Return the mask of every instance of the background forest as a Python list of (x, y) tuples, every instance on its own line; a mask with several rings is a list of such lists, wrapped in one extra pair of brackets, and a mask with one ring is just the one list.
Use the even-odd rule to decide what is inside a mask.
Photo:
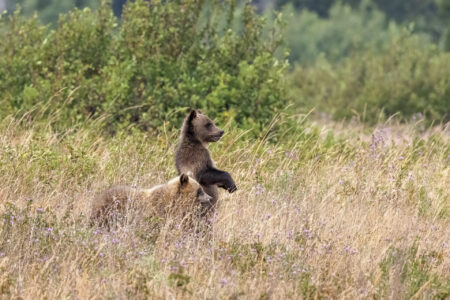
[[(255, 124), (267, 124), (275, 112), (287, 108), (292, 113), (304, 113), (313, 110), (336, 119), (350, 119), (354, 117), (372, 124), (396, 114), (401, 118), (424, 117), (428, 123), (449, 121), (450, 2), (446, 0), (399, 1), (254, 1), (251, 9), (242, 2), (230, 2), (228, 13), (220, 13), (214, 1), (188, 5), (188, 18), (173, 11), (166, 12), (170, 17), (169, 24), (159, 15), (151, 16), (130, 8), (123, 10), (124, 1), (112, 1), (112, 12), (98, 1), (43, 1), (39, 0), (3, 1), (0, 7), (13, 9), (21, 7), (21, 13), (13, 16), (4, 15), (1, 35), (6, 42), (0, 47), (2, 69), (1, 100), (4, 105), (3, 116), (20, 110), (26, 111), (50, 98), (59, 106), (64, 104), (65, 123), (106, 114), (112, 116), (111, 124), (137, 123), (141, 128), (157, 128), (168, 114), (177, 121), (183, 115), (176, 111), (179, 107), (194, 106), (209, 110), (213, 116), (225, 121), (231, 119), (250, 128)], [(147, 36), (141, 34), (148, 29), (160, 31)], [(29, 19), (36, 11), (38, 17)], [(135, 20), (136, 16), (142, 19), (138, 24)], [(65, 102), (69, 94), (73, 100)]]

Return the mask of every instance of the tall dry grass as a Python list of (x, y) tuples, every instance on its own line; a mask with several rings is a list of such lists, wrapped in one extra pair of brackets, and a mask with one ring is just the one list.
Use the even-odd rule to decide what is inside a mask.
[(157, 136), (133, 131), (112, 137), (100, 136), (93, 126), (55, 134), (49, 125), (22, 126), (12, 117), (0, 123), (0, 293), (2, 298), (116, 298), (299, 299), (306, 298), (377, 299), (432, 298), (443, 299), (450, 296), (450, 156), (449, 129), (442, 126), (423, 131), (415, 125), (381, 125), (374, 129), (353, 125), (309, 123), (276, 144), (261, 140), (250, 140), (245, 132), (230, 128), (222, 141), (210, 147), (218, 166), (232, 173), (239, 189), (235, 194), (222, 193), (217, 214), (207, 221), (212, 224), (212, 230), (187, 232), (176, 227), (175, 220), (126, 222), (111, 231), (87, 226), (89, 206), (94, 195), (111, 184), (120, 183), (148, 187), (165, 181), (175, 175), (172, 159), (177, 132)]

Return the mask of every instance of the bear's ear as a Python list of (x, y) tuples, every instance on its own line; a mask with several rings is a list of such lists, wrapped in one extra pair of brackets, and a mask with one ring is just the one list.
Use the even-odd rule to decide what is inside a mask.
[(180, 175), (180, 185), (183, 186), (187, 185), (187, 184), (189, 181), (189, 176), (183, 173), (183, 174)]
[(188, 122), (190, 122), (194, 119), (196, 118), (197, 114), (196, 110), (192, 109), (189, 114), (188, 117)]

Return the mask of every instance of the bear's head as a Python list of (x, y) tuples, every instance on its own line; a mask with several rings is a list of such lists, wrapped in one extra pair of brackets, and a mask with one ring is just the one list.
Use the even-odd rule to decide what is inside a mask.
[(179, 176), (169, 181), (169, 190), (174, 191), (176, 194), (174, 198), (176, 198), (176, 201), (181, 201), (193, 204), (203, 204), (201, 205), (209, 204), (212, 199), (212, 197), (205, 193), (201, 185), (194, 179), (188, 175), (184, 173)]
[(187, 117), (185, 119), (183, 126), (183, 133), (187, 138), (204, 143), (217, 142), (224, 135), (224, 131), (217, 127), (212, 120), (198, 110), (191, 110)]

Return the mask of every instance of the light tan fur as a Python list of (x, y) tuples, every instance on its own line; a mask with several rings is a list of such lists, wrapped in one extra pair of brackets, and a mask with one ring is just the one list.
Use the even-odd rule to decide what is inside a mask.
[(165, 184), (161, 184), (147, 189), (134, 188), (126, 186), (114, 186), (105, 191), (97, 196), (92, 203), (91, 218), (92, 223), (106, 224), (114, 217), (118, 218), (130, 209), (134, 209), (140, 213), (145, 217), (150, 217), (155, 216), (164, 218), (168, 216), (183, 216), (188, 213), (192, 213), (200, 209), (202, 204), (210, 203), (211, 197), (204, 192), (200, 184), (194, 179), (184, 174), (174, 178)]

